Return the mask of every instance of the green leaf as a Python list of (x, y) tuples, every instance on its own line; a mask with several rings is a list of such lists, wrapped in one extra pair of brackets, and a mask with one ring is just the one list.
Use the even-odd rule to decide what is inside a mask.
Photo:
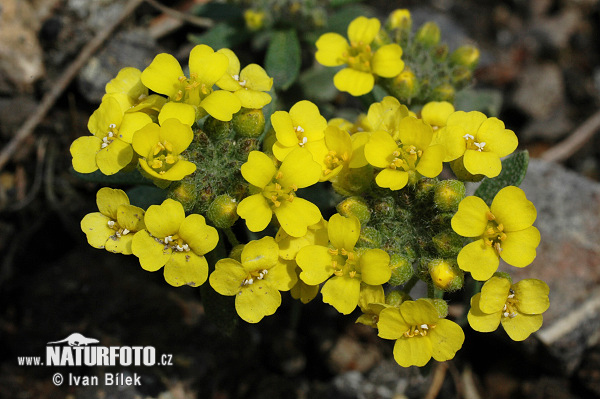
[(455, 99), (455, 106), (456, 110), (471, 111), (479, 111), (484, 113), (489, 116), (498, 116), (502, 105), (503, 100), (501, 92), (495, 89), (465, 89), (457, 92)]
[(204, 44), (209, 46), (216, 50), (223, 48), (232, 48), (248, 40), (249, 36), (246, 31), (244, 25), (223, 22), (215, 25), (215, 26), (204, 33), (199, 35), (192, 34), (188, 35), (188, 40), (193, 43), (198, 44)]
[(109, 186), (120, 185), (153, 185), (152, 181), (142, 176), (137, 169), (129, 172), (119, 172), (113, 175), (108, 176), (103, 174), (98, 170), (91, 173), (81, 173), (77, 172), (71, 168), (71, 173), (83, 181), (91, 182)]
[(157, 187), (153, 186), (136, 186), (126, 191), (126, 193), (130, 199), (130, 203), (143, 209), (147, 209), (151, 205), (158, 205), (162, 203), (166, 198), (166, 191)]
[(333, 83), (333, 78), (339, 68), (326, 68), (316, 64), (315, 66), (301, 73), (299, 78), (299, 82), (307, 99), (311, 99), (319, 101), (330, 101), (339, 94)]
[(499, 176), (492, 179), (488, 178), (485, 178), (475, 192), (475, 195), (481, 198), (489, 205), (491, 205), (493, 199), (498, 192), (503, 188), (510, 185), (518, 187), (525, 177), (529, 160), (528, 150), (517, 152), (502, 161), (502, 170)]
[(332, 8), (336, 8), (344, 6), (348, 4), (357, 3), (363, 1), (361, 0), (330, 0), (330, 4), (329, 4)]
[(346, 37), (348, 26), (352, 20), (361, 16), (372, 17), (374, 14), (373, 10), (369, 7), (356, 4), (358, 5), (351, 5), (343, 8), (329, 17), (326, 30), (322, 33), (331, 32), (338, 33), (345, 37)]
[(226, 21), (236, 19), (243, 19), (243, 11), (238, 7), (232, 4), (228, 4), (212, 2), (208, 2), (195, 7), (194, 7), (192, 11), (194, 15), (202, 16), (211, 19), (215, 21)]
[(269, 76), (273, 77), (275, 88), (285, 90), (291, 86), (298, 76), (301, 64), (300, 53), (300, 45), (296, 31), (292, 29), (287, 30), (274, 31), (266, 53), (265, 68)]

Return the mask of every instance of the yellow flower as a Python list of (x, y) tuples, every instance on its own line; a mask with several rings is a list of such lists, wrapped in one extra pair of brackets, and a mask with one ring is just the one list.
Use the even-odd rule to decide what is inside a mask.
[(265, 92), (271, 90), (273, 82), (273, 78), (269, 77), (264, 69), (260, 66), (256, 64), (250, 64), (240, 71), (240, 63), (238, 58), (232, 50), (228, 49), (221, 49), (216, 52), (226, 55), (229, 60), (229, 65), (225, 74), (215, 84), (222, 89), (232, 92), (240, 100), (241, 106), (245, 108), (258, 109), (262, 108), (271, 102), (271, 96)]
[(264, 316), (273, 315), (281, 303), (281, 295), (279, 291), (289, 291), (296, 282), (297, 278), (294, 269), (296, 263), (279, 259), (279, 250), (274, 238), (266, 236), (259, 240), (250, 242), (244, 246), (241, 255), (241, 262), (228, 258), (219, 260), (209, 279), (210, 284), (218, 293), (228, 296), (235, 296), (235, 307), (238, 314), (245, 321), (251, 323), (258, 323)]
[(279, 256), (286, 260), (294, 260), (299, 250), (304, 247), (310, 245), (327, 245), (328, 241), (327, 224), (327, 220), (322, 219), (317, 223), (308, 227), (306, 234), (300, 237), (294, 237), (286, 233), (284, 229), (280, 228), (276, 234), (275, 239), (279, 247)]
[[(290, 291), (292, 298), (299, 300), (305, 304), (310, 302), (316, 297), (319, 292), (320, 285), (309, 285), (305, 283), (300, 279), (297, 279), (297, 281)], [(299, 268), (296, 268), (296, 274), (299, 274), (301, 272)]]
[(387, 95), (381, 102), (373, 103), (369, 108), (367, 116), (370, 131), (382, 130), (390, 134), (391, 137), (395, 140), (400, 140), (399, 133), (399, 129), (400, 121), (409, 115), (409, 109), (404, 105), (400, 104), (396, 98)]
[[(193, 139), (193, 132), (190, 126), (194, 119), (194, 112), (185, 104), (169, 103), (164, 106), (159, 115), (160, 126), (154, 122), (135, 132), (132, 143), (133, 148), (141, 157), (139, 162), (144, 171), (154, 178), (167, 181), (177, 181), (192, 173), (196, 170), (196, 165), (184, 159), (180, 154), (189, 146)], [(174, 118), (176, 114), (179, 119)]]
[(302, 270), (300, 277), (304, 282), (310, 285), (316, 285), (325, 282), (321, 290), (324, 302), (330, 304), (341, 313), (348, 314), (352, 312), (358, 304), (361, 292), (367, 285), (380, 285), (388, 281), (391, 275), (389, 264), (390, 259), (388, 254), (380, 249), (371, 249), (364, 251), (357, 251), (354, 247), (359, 237), (360, 231), (360, 223), (356, 217), (346, 218), (336, 213), (330, 219), (327, 227), (330, 246), (316, 245), (311, 245), (301, 248), (296, 257), (296, 262)]
[(440, 140), (446, 147), (446, 156), (444, 161), (448, 162), (463, 156), (463, 162), (467, 171), (474, 175), (481, 174), (491, 178), (496, 177), (501, 171), (501, 158), (510, 154), (517, 148), (518, 140), (513, 131), (506, 129), (504, 123), (495, 117), (487, 118), (483, 113), (476, 111), (469, 112), (457, 111), (449, 115), (444, 130), (439, 132)]
[(106, 94), (112, 94), (123, 95), (130, 99), (132, 105), (136, 103), (141, 98), (143, 98), (148, 95), (148, 88), (144, 86), (141, 80), (141, 72), (139, 69), (131, 67), (127, 67), (121, 69), (115, 78), (114, 78), (106, 84), (105, 89)]
[(197, 214), (192, 214), (186, 217), (182, 204), (169, 198), (160, 205), (153, 205), (148, 208), (144, 218), (146, 229), (138, 232), (133, 236), (132, 247), (133, 254), (138, 257), (143, 269), (153, 272), (158, 270), (164, 266), (164, 275), (166, 282), (174, 286), (189, 285), (195, 287), (202, 285), (208, 277), (208, 265), (204, 255), (214, 249), (218, 241), (218, 234), (215, 228), (206, 225), (204, 217)]
[(364, 156), (364, 145), (369, 141), (369, 133), (365, 132), (359, 132), (351, 135), (346, 131), (332, 125), (326, 128), (324, 132), (325, 136), (324, 140), (327, 152), (320, 163), (322, 163), (323, 173), (320, 181), (328, 181), (333, 179), (341, 173), (351, 168), (359, 168), (368, 164)]
[(451, 220), (452, 229), (461, 236), (472, 237), (475, 241), (465, 246), (460, 252), (457, 259), (459, 267), (463, 270), (471, 273), (474, 279), (482, 281), (488, 280), (498, 268), (500, 257), (509, 264), (516, 267), (525, 267), (533, 261), (536, 255), (536, 249), (540, 242), (540, 232), (532, 225), (538, 215), (532, 202), (528, 200), (522, 190), (513, 186), (508, 186), (499, 191), (489, 208), (482, 199), (474, 196), (467, 197), (461, 201), (457, 212)]
[(379, 285), (374, 286), (364, 285), (360, 297), (358, 304), (363, 314), (356, 320), (356, 323), (360, 323), (371, 327), (376, 328), (381, 311), (391, 305), (385, 304), (385, 297), (383, 287)]
[(326, 33), (319, 38), (316, 43), (317, 49), (316, 60), (323, 65), (332, 67), (346, 64), (348, 67), (341, 70), (334, 77), (334, 83), (338, 90), (348, 92), (354, 96), (359, 96), (369, 92), (374, 88), (375, 75), (387, 78), (396, 77), (402, 70), (405, 63), (401, 60), (402, 52), (401, 46), (394, 44), (384, 45), (375, 51), (371, 48), (371, 44), (379, 33), (380, 22), (375, 18), (358, 17), (349, 24), (348, 31), (348, 36), (350, 43), (342, 36), (336, 33)]
[(380, 311), (378, 324), (379, 336), (385, 339), (396, 340), (393, 351), (396, 362), (403, 367), (416, 366), (424, 366), (432, 357), (438, 361), (445, 361), (453, 358), (464, 342), (464, 333), (458, 324), (444, 318), (440, 318), (438, 312), (432, 304), (427, 299), (420, 299), (416, 301), (404, 301), (399, 308), (393, 307), (388, 307)]
[(371, 165), (384, 169), (376, 175), (376, 183), (381, 187), (398, 190), (407, 185), (410, 171), (416, 171), (424, 176), (432, 178), (437, 176), (442, 170), (442, 160), (444, 156), (444, 147), (440, 145), (430, 145), (433, 134), (432, 128), (421, 120), (411, 117), (405, 117), (399, 123), (398, 130), (401, 143), (399, 144), (387, 133), (383, 131), (377, 131), (372, 133), (370, 138), (364, 149), (366, 159)]
[(131, 244), (135, 233), (145, 228), (144, 221), (144, 210), (135, 206), (130, 205), (127, 195), (121, 190), (104, 187), (97, 192), (96, 200), (99, 212), (89, 213), (81, 220), (81, 229), (86, 235), (88, 242), (93, 248), (104, 249), (108, 251), (128, 255), (132, 253)]
[(244, 10), (244, 19), (246, 23), (247, 28), (252, 31), (256, 31), (261, 29), (264, 27), (266, 14), (262, 11), (258, 11), (250, 9)]
[(305, 149), (297, 149), (289, 154), (278, 169), (267, 155), (258, 151), (253, 151), (249, 153), (248, 161), (241, 166), (241, 172), (244, 179), (254, 186), (258, 193), (243, 199), (239, 204), (237, 210), (239, 216), (244, 219), (249, 230), (256, 232), (264, 230), (274, 214), (284, 231), (288, 234), (295, 237), (301, 237), (305, 235), (308, 227), (317, 223), (322, 218), (319, 208), (310, 202), (296, 196), (297, 189), (307, 187), (318, 182), (321, 172), (321, 167), (312, 158), (311, 154)]
[(271, 121), (276, 134), (277, 140), (272, 148), (273, 153), (279, 161), (283, 161), (289, 153), (298, 148), (306, 148), (312, 155), (313, 159), (318, 160), (323, 159), (327, 151), (324, 141), (324, 131), (327, 127), (327, 121), (320, 113), (318, 107), (313, 103), (309, 101), (303, 100), (292, 106), (289, 112), (281, 111), (276, 111), (271, 117)]
[(129, 164), (133, 160), (132, 138), (135, 132), (152, 122), (151, 118), (146, 114), (141, 112), (125, 113), (119, 101), (112, 95), (105, 95), (98, 109), (92, 114), (88, 122), (88, 129), (94, 135), (81, 137), (75, 140), (70, 147), (73, 168), (79, 173), (90, 173), (99, 169), (105, 175), (115, 174)]
[(450, 103), (446, 101), (432, 101), (424, 105), (421, 111), (421, 118), (428, 124), (433, 127), (434, 132), (438, 132), (440, 128), (446, 126), (446, 122), (448, 118), (451, 114), (455, 112), (454, 106)]
[(226, 55), (214, 52), (211, 47), (204, 45), (197, 45), (190, 52), (189, 60), (190, 78), (186, 77), (178, 61), (172, 55), (164, 53), (158, 54), (147, 68), (141, 73), (141, 79), (145, 86), (158, 93), (168, 96), (171, 101), (183, 102), (198, 108), (198, 117), (203, 116), (200, 108), (218, 120), (227, 121), (232, 120), (232, 115), (240, 110), (241, 106), (239, 99), (228, 91), (213, 91), (212, 87), (227, 71), (229, 61)]
[(470, 326), (475, 330), (481, 332), (491, 332), (496, 330), (500, 323), (511, 339), (515, 341), (521, 341), (540, 328), (543, 322), (543, 314), (549, 307), (549, 288), (545, 282), (535, 279), (526, 279), (511, 285), (510, 279), (494, 276), (483, 285), (481, 292), (471, 298), (471, 307), (467, 316)]

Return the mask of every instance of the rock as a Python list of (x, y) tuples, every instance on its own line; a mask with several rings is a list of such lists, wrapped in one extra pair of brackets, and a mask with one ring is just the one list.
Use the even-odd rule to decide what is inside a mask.
[(329, 355), (329, 363), (331, 370), (337, 373), (351, 370), (355, 370), (363, 372), (370, 369), (382, 358), (378, 348), (374, 344), (366, 343), (361, 343), (349, 336), (344, 335), (337, 340)]
[(39, 23), (29, 3), (25, 1), (11, 0), (3, 0), (0, 10), (0, 93), (13, 93), (15, 89), (20, 92), (27, 92), (32, 90), (33, 83), (44, 75), (45, 71), (44, 67), (42, 50), (37, 38), (37, 29), (39, 29)]
[(93, 56), (81, 71), (78, 76), (78, 82), (80, 90), (84, 97), (91, 102), (95, 103), (99, 103), (105, 92), (105, 86), (107, 82), (114, 78), (121, 69), (125, 67), (135, 67), (141, 70), (148, 66), (158, 51), (154, 40), (148, 36), (146, 32), (142, 30), (133, 30), (120, 32), (110, 40), (102, 50), (102, 51)]
[(563, 77), (560, 69), (557, 65), (549, 63), (543, 64), (534, 64), (526, 67), (519, 79), (517, 88), (513, 98), (514, 103), (531, 117), (535, 119), (550, 119), (558, 108), (564, 105), (564, 94), (565, 90)]
[(537, 257), (531, 265), (521, 269), (504, 265), (503, 270), (509, 272), (515, 282), (527, 278), (537, 278), (545, 281), (550, 286), (550, 308), (544, 314), (544, 326), (535, 334), (557, 361), (555, 365), (570, 373), (574, 371), (587, 349), (597, 344), (600, 340), (600, 288), (597, 283), (600, 279), (600, 198), (600, 184), (587, 179), (556, 164), (532, 159), (526, 177), (521, 186), (528, 198), (535, 204), (538, 216), (535, 225), (540, 231), (542, 239), (537, 251)]

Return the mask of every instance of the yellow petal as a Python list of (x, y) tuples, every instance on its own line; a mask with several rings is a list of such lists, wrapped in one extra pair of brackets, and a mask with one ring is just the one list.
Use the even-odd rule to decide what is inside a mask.
[(209, 281), (212, 288), (221, 295), (230, 296), (237, 295), (240, 291), (242, 283), (246, 277), (247, 273), (239, 262), (229, 258), (225, 258), (218, 261), (215, 266), (215, 270), (210, 274)]
[(273, 83), (273, 78), (268, 76), (265, 70), (260, 66), (256, 64), (248, 64), (240, 73), (240, 81), (245, 81), (246, 83), (244, 87), (250, 90), (255, 91), (267, 91), (271, 90)]
[(122, 205), (129, 205), (129, 201), (128, 197), (124, 191), (118, 189), (114, 189), (106, 187), (102, 187), (97, 193), (96, 197), (96, 201), (99, 211), (104, 215), (110, 218), (111, 220), (116, 221), (118, 217), (118, 208)]
[(499, 157), (503, 157), (512, 153), (518, 147), (518, 140), (513, 131), (506, 129), (503, 122), (496, 118), (492, 117), (484, 121), (481, 125), (475, 137), (477, 142), (486, 142), (486, 150), (496, 153)]
[(261, 91), (251, 90), (246, 90), (244, 89), (235, 91), (234, 94), (239, 100), (242, 107), (246, 108), (255, 109), (260, 109), (270, 103), (272, 99), (270, 95)]
[(518, 313), (516, 317), (512, 318), (508, 317), (502, 317), (501, 322), (504, 329), (511, 339), (515, 341), (522, 341), (529, 337), (534, 332), (538, 331), (541, 327), (543, 323), (543, 317), (541, 314), (535, 315), (531, 315)]
[(420, 299), (416, 301), (406, 301), (401, 304), (400, 309), (401, 314), (406, 323), (412, 326), (424, 324), (435, 324), (439, 319), (438, 313), (432, 303), (425, 299)]
[(136, 153), (142, 157), (146, 158), (150, 156), (153, 151), (154, 147), (159, 140), (160, 134), (160, 128), (158, 124), (153, 123), (145, 126), (139, 130), (134, 133), (132, 140), (132, 146)]
[(367, 161), (372, 165), (379, 168), (387, 168), (395, 157), (391, 154), (398, 149), (398, 146), (393, 138), (387, 132), (381, 131), (376, 131), (371, 134), (369, 140), (364, 147), (364, 154)]
[(182, 204), (172, 199), (167, 199), (160, 205), (151, 205), (146, 212), (144, 220), (148, 231), (155, 237), (160, 239), (177, 234), (181, 225), (185, 218), (185, 213)]
[(184, 76), (183, 72), (179, 63), (171, 54), (162, 53), (157, 55), (148, 67), (141, 73), (141, 79), (145, 86), (158, 93), (166, 95), (173, 98), (178, 92), (180, 87), (179, 78)]
[(241, 166), (241, 173), (245, 180), (256, 187), (263, 188), (270, 183), (277, 171), (277, 170), (272, 161), (267, 155), (259, 151), (251, 151), (248, 157), (248, 161)]
[(413, 145), (420, 149), (424, 150), (430, 145), (433, 135), (433, 131), (431, 127), (420, 119), (417, 119), (413, 117), (406, 117), (401, 120), (398, 127), (400, 140), (404, 145)]
[(359, 221), (355, 216), (345, 217), (337, 213), (332, 215), (330, 219), (327, 227), (329, 239), (334, 247), (341, 250), (342, 248), (348, 251), (352, 251), (360, 235), (361, 226)]
[(374, 88), (374, 78), (372, 74), (356, 70), (349, 68), (345, 68), (338, 72), (334, 76), (334, 85), (338, 90), (347, 92), (354, 96), (360, 96), (368, 93)]
[(241, 263), (245, 270), (249, 272), (267, 269), (268, 270), (274, 266), (277, 262), (279, 251), (279, 249), (273, 237), (266, 236), (259, 240), (250, 241), (249, 243), (244, 246), (241, 256)]
[(317, 295), (319, 291), (319, 285), (308, 285), (299, 279), (297, 283), (290, 291), (291, 296), (295, 299), (300, 299), (302, 303), (306, 304), (314, 299)]
[(370, 44), (374, 40), (378, 33), (381, 25), (377, 18), (367, 18), (362, 16), (355, 19), (349, 24), (348, 29), (348, 37), (351, 43), (362, 44)]
[(97, 170), (98, 168), (96, 161), (96, 153), (101, 150), (102, 140), (94, 136), (84, 136), (76, 139), (70, 146), (70, 152), (73, 158), (72, 163), (74, 170), (80, 173), (91, 173)]
[(256, 232), (264, 230), (270, 222), (272, 217), (272, 212), (265, 198), (262, 194), (256, 194), (243, 199), (238, 205), (237, 212), (240, 217), (245, 220), (247, 226), (250, 231)]
[(362, 284), (361, 289), (359, 301), (359, 306), (364, 313), (369, 309), (369, 305), (378, 303), (381, 304), (385, 303), (385, 297), (383, 288), (381, 284), (375, 285)]
[(495, 216), (498, 222), (503, 224), (505, 231), (513, 231), (522, 230), (531, 226), (534, 222), (537, 216), (537, 212), (533, 203), (527, 199), (524, 191), (517, 187), (513, 186), (507, 186), (500, 190), (496, 195), (491, 206), (491, 211)]
[(465, 246), (460, 252), (457, 258), (457, 261), (460, 268), (465, 271), (470, 272), (473, 278), (480, 281), (485, 281), (492, 277), (493, 273), (497, 270), (499, 263), (498, 255), (492, 247), (485, 244), (483, 239), (480, 239)]
[(302, 198), (297, 197), (291, 202), (283, 201), (279, 207), (275, 208), (273, 212), (276, 216), (279, 223), (286, 233), (294, 237), (300, 237), (305, 235), (309, 226), (318, 222), (322, 217), (321, 213), (318, 207), (312, 203)]
[(372, 60), (372, 72), (384, 78), (391, 78), (397, 76), (404, 69), (404, 63), (401, 59), (402, 53), (402, 48), (396, 44), (389, 44), (381, 47), (374, 53)]
[(300, 249), (296, 257), (296, 261), (298, 265), (302, 270), (300, 277), (307, 285), (316, 285), (322, 283), (333, 274), (334, 270), (332, 266), (332, 256), (329, 252), (327, 247), (316, 245), (310, 245)]
[(273, 287), (267, 282), (263, 280), (257, 280), (252, 284), (242, 288), (240, 293), (235, 298), (235, 305), (238, 315), (245, 321), (249, 323), (258, 323), (263, 317), (274, 314), (277, 309), (281, 304), (281, 295), (279, 291)]
[(456, 111), (449, 116), (446, 122), (447, 126), (462, 126), (465, 132), (475, 137), (477, 133), (480, 126), (487, 118), (484, 114), (478, 111), (465, 112), (463, 111)]
[(454, 231), (461, 236), (470, 237), (480, 237), (484, 232), (488, 224), (487, 212), (489, 212), (489, 208), (481, 198), (473, 196), (469, 196), (462, 200), (459, 205), (458, 210), (451, 220), (451, 225)]
[(238, 58), (233, 51), (227, 48), (223, 48), (219, 50), (218, 49), (217, 53), (225, 55), (228, 59), (228, 63), (227, 72), (228, 75), (235, 75), (239, 74), (240, 70), (240, 63)]
[(313, 103), (309, 101), (304, 100), (298, 102), (291, 107), (289, 114), (295, 126), (299, 126), (304, 130), (303, 135), (312, 140), (321, 140), (324, 136), (324, 131), (327, 126), (327, 120), (321, 115), (317, 106)]
[(446, 122), (448, 118), (454, 111), (454, 106), (450, 103), (446, 101), (436, 102), (438, 101), (434, 101), (426, 103), (421, 112), (421, 116), (424, 121), (429, 124), (433, 126), (441, 127), (446, 126)]
[(117, 209), (117, 221), (120, 226), (128, 230), (133, 233), (145, 229), (144, 219), (145, 211), (138, 207), (131, 205), (126, 204), (120, 205)]
[(185, 151), (192, 142), (194, 134), (190, 126), (182, 123), (177, 119), (171, 118), (164, 121), (161, 125), (159, 136), (159, 141), (163, 142), (166, 141), (170, 143), (172, 147), (172, 153), (177, 155)]
[(357, 307), (360, 294), (360, 280), (345, 275), (340, 277), (335, 276), (328, 280), (323, 286), (321, 290), (323, 297), (323, 302), (331, 305), (342, 314), (349, 314)]
[(540, 314), (546, 311), (549, 307), (549, 300), (548, 296), (549, 292), (549, 287), (544, 281), (536, 279), (526, 279), (520, 281), (512, 286), (512, 287), (518, 300), (517, 307), (519, 313), (532, 314)]
[(128, 255), (132, 254), (132, 246), (133, 234), (127, 234), (129, 235), (124, 235), (120, 237), (114, 235), (109, 238), (106, 242), (105, 249), (110, 252), (115, 253), (119, 253), (124, 255)]
[(491, 277), (483, 286), (481, 290), (481, 295), (479, 307), (483, 312), (488, 314), (502, 311), (508, 297), (511, 284), (508, 279), (499, 277)]
[(101, 139), (107, 135), (111, 124), (115, 124), (116, 128), (120, 126), (124, 113), (118, 101), (112, 96), (104, 96), (102, 102), (97, 110), (93, 112), (88, 121), (88, 128), (90, 132)]
[(428, 147), (423, 151), (423, 155), (419, 160), (416, 169), (419, 173), (426, 177), (432, 178), (438, 176), (441, 172), (443, 168), (443, 161), (445, 154), (445, 149), (443, 145), (433, 145)]
[(96, 155), (96, 162), (101, 172), (106, 175), (111, 175), (117, 173), (130, 163), (133, 157), (133, 149), (131, 145), (119, 139), (115, 139), (106, 147), (100, 150)]
[(94, 212), (86, 215), (81, 221), (80, 225), (82, 230), (86, 235), (88, 243), (93, 247), (99, 249), (104, 249), (107, 241), (116, 231), (108, 227), (108, 222), (112, 219), (98, 212)]
[(158, 179), (169, 181), (177, 181), (181, 180), (186, 176), (192, 174), (196, 169), (196, 165), (193, 163), (179, 158), (177, 162), (168, 170), (164, 173), (159, 174), (152, 169), (145, 166), (149, 165), (145, 162), (139, 162), (146, 172)]
[(389, 255), (384, 251), (380, 249), (370, 249), (361, 256), (359, 261), (362, 281), (367, 284), (374, 285), (383, 284), (387, 282), (391, 276), (391, 269), (389, 265), (390, 259)]
[(165, 281), (171, 285), (177, 287), (184, 285), (188, 285), (192, 287), (199, 287), (205, 282), (208, 276), (208, 265), (204, 256), (200, 256), (191, 251), (189, 252), (174, 252), (164, 267), (164, 273)]
[(463, 127), (454, 125), (455, 126), (447, 126), (444, 128), (437, 130), (433, 140), (437, 143), (443, 144), (446, 150), (446, 154), (443, 162), (449, 162), (463, 156), (466, 150), (466, 141), (464, 137), (467, 133)]
[(464, 154), (463, 163), (468, 172), (472, 174), (482, 174), (488, 178), (492, 178), (498, 176), (502, 168), (502, 165), (500, 159), (496, 153), (492, 152), (471, 150), (467, 149)]
[(164, 245), (158, 242), (145, 230), (135, 233), (132, 242), (132, 251), (134, 255), (138, 257), (141, 265), (144, 270), (153, 272), (158, 270), (163, 267), (171, 256), (171, 250), (164, 250)]
[(456, 353), (463, 345), (465, 337), (463, 330), (459, 325), (452, 321), (445, 319), (440, 319), (436, 324), (436, 328), (429, 330), (428, 336), (431, 342), (432, 352), (433, 358), (438, 361), (446, 361), (454, 358)]
[(206, 112), (216, 119), (223, 121), (231, 121), (233, 114), (237, 113), (241, 108), (241, 104), (239, 99), (235, 95), (230, 92), (222, 90), (212, 92), (199, 104)]
[(135, 132), (140, 129), (153, 122), (149, 115), (143, 112), (131, 112), (124, 115), (119, 129), (118, 138), (127, 143), (131, 143)]
[(513, 266), (518, 267), (524, 267), (532, 263), (536, 256), (536, 249), (540, 242), (541, 238), (539, 231), (536, 227), (532, 226), (523, 230), (506, 233), (506, 239), (501, 244), (502, 252), (501, 250), (500, 255), (504, 261)]
[[(298, 188), (304, 188), (312, 185), (318, 182), (321, 175), (321, 166), (313, 160), (311, 153), (307, 149), (301, 148), (297, 148), (288, 155), (286, 157), (279, 169), (280, 174), (283, 174), (278, 180), (283, 187), (292, 187), (293, 184)], [(318, 223), (318, 221), (316, 221), (310, 224)]]
[(316, 43), (317, 51), (315, 55), (317, 62), (325, 66), (338, 66), (344, 64), (345, 62), (343, 55), (348, 49), (349, 45), (346, 39), (342, 36), (336, 33), (327, 33), (321, 36), (320, 36)]
[(398, 308), (393, 307), (382, 309), (379, 315), (379, 320), (377, 324), (378, 330), (378, 336), (384, 339), (389, 339), (393, 340), (401, 338), (404, 332), (408, 330), (410, 327), (403, 318)]
[(294, 129), (294, 125), (291, 117), (289, 113), (284, 111), (277, 111), (272, 114), (271, 119), (272, 124), (276, 134), (277, 140), (282, 146), (287, 147), (292, 147), (297, 146), (299, 141)]
[(177, 120), (183, 124), (189, 126), (194, 124), (196, 115), (194, 107), (188, 104), (172, 102), (168, 102), (162, 107), (158, 116), (159, 125), (164, 126), (164, 122), (168, 119), (173, 118)]
[(502, 313), (501, 311), (490, 313), (484, 313), (480, 308), (480, 303), (481, 293), (478, 293), (471, 298), (471, 307), (467, 315), (467, 319), (472, 329), (479, 332), (491, 332), (496, 330), (499, 326)]
[(296, 267), (296, 261), (286, 261), (279, 259), (275, 262), (275, 266), (269, 269), (265, 280), (269, 282), (273, 287), (281, 291), (289, 291), (298, 282), (298, 277), (295, 271)]
[(432, 357), (432, 345), (430, 340), (428, 337), (414, 336), (416, 337), (409, 338), (403, 337), (397, 340), (393, 350), (394, 358), (399, 365), (403, 367), (416, 366), (421, 367), (426, 365)]
[(190, 73), (196, 74), (197, 81), (201, 82), (209, 88), (213, 86), (226, 72), (229, 64), (229, 60), (227, 56), (223, 54), (214, 52), (212, 48), (206, 45), (197, 45), (191, 50), (189, 60)]
[(191, 214), (183, 220), (179, 228), (179, 236), (188, 244), (192, 251), (199, 255), (203, 255), (213, 250), (217, 245), (219, 238), (218, 232), (214, 227), (206, 225), (205, 219), (202, 215), (196, 214)]
[(132, 98), (137, 99), (142, 95), (148, 95), (148, 90), (141, 81), (141, 72), (139, 69), (131, 67), (125, 67), (120, 70), (115, 78), (108, 82), (105, 87), (105, 91), (107, 94), (116, 93), (123, 93)]
[(384, 188), (388, 188), (392, 190), (399, 190), (405, 187), (408, 181), (408, 173), (402, 170), (396, 169), (388, 169), (383, 170), (377, 175), (375, 180), (378, 186)]

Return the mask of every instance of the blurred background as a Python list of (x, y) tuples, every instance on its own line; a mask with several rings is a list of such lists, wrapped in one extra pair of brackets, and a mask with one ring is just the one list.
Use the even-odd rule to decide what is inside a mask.
[[(294, 1), (290, 0), (218, 2), (197, 0), (1, 0), (0, 11), (0, 271), (0, 397), (5, 398), (428, 398), (600, 398), (600, 133), (600, 4), (595, 0), (469, 1), (465, 0), (393, 1)], [(522, 270), (510, 269), (514, 279), (541, 278), (549, 284), (551, 307), (544, 315), (544, 327), (525, 342), (514, 343), (501, 331), (480, 335), (465, 325), (466, 342), (456, 358), (443, 364), (433, 362), (423, 369), (399, 367), (392, 358), (393, 342), (381, 340), (371, 328), (354, 323), (356, 315), (343, 316), (317, 298), (304, 307), (287, 297), (278, 313), (253, 326), (240, 321), (230, 332), (206, 316), (197, 288), (174, 288), (165, 283), (161, 273), (145, 273), (135, 257), (116, 255), (89, 247), (78, 224), (84, 215), (95, 210), (96, 182), (84, 181), (72, 172), (69, 146), (76, 137), (88, 134), (87, 120), (99, 104), (106, 83), (124, 66), (146, 67), (158, 52), (169, 52), (185, 63), (192, 45), (202, 41), (216, 48), (232, 46), (243, 62), (263, 63), (271, 29), (244, 30), (243, 10), (250, 8), (265, 11), (264, 27), (292, 27), (300, 32), (304, 51), (300, 60), (303, 71), (315, 63), (310, 47), (320, 32), (341, 30), (357, 15), (377, 16), (383, 20), (397, 7), (411, 10), (414, 28), (431, 19), (437, 23), (450, 50), (464, 44), (475, 44), (482, 52), (466, 102), (502, 119), (519, 137), (520, 149), (528, 149), (531, 158), (528, 174), (521, 186), (536, 206), (542, 240), (535, 263)], [(173, 367), (82, 367), (70, 369), (18, 366), (17, 356), (44, 356), (46, 343), (64, 338), (74, 331), (99, 340), (103, 346), (154, 346), (158, 353), (173, 354)], [(329, 119), (335, 109), (358, 113), (357, 104), (336, 91), (305, 89), (313, 76), (302, 74), (281, 91), (280, 101), (306, 99), (330, 103), (322, 109)], [(90, 376), (113, 372), (141, 375), (142, 387), (92, 387), (54, 386), (51, 376), (58, 371)], [(468, 304), (452, 304), (450, 316), (459, 317), (468, 310)]]

